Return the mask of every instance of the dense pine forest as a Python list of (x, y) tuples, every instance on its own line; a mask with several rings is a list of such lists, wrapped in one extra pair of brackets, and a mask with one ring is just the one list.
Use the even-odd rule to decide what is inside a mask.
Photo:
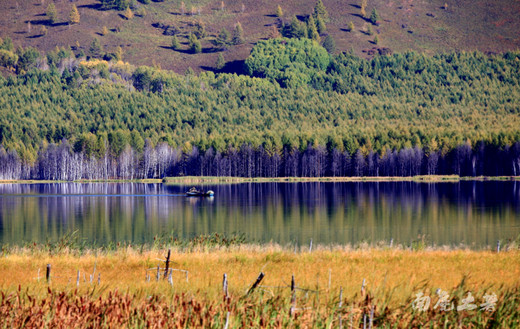
[(43, 56), (31, 48), (14, 50), (8, 39), (3, 41), (0, 64), (19, 73), (0, 80), (0, 179), (55, 179), (64, 180), (122, 178), (128, 179), (182, 175), (241, 176), (406, 176), (423, 174), (494, 175), (519, 175), (520, 169), (520, 52), (488, 55), (478, 52), (462, 52), (428, 56), (414, 52), (377, 56), (368, 60), (346, 53), (331, 55), (314, 40), (276, 38), (257, 43), (246, 62), (242, 75), (206, 72), (197, 75), (189, 70), (183, 75), (151, 67), (136, 67), (118, 60), (116, 55), (112, 60), (78, 57), (69, 49), (58, 49)]

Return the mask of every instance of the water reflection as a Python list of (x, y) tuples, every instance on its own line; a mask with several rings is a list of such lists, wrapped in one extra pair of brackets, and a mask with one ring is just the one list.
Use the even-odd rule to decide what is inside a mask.
[(188, 187), (157, 184), (120, 183), (106, 184), (95, 183), (89, 184), (70, 183), (58, 184), (0, 184), (0, 243), (19, 244), (29, 241), (55, 240), (69, 232), (78, 230), (84, 239), (101, 244), (120, 241), (151, 242), (155, 235), (173, 232), (181, 238), (210, 232), (232, 233), (236, 232), (245, 233), (248, 239), (261, 242), (272, 241), (281, 243), (294, 242), (305, 244), (312, 238), (317, 243), (349, 243), (387, 241), (393, 238), (394, 242), (407, 243), (424, 234), (428, 242), (440, 245), (466, 244), (476, 247), (494, 245), (497, 240), (516, 239), (520, 234), (520, 195), (519, 182), (470, 182), (429, 184), (408, 182), (382, 182), (378, 183), (277, 183), (222, 185), (205, 187), (216, 191), (213, 199), (186, 198), (183, 194)]

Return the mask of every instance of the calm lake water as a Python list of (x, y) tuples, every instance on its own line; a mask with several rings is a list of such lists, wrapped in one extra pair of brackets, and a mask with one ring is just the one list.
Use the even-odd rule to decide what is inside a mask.
[(205, 186), (215, 191), (215, 197), (210, 199), (186, 198), (183, 193), (190, 187), (158, 184), (115, 183), (5, 184), (0, 184), (0, 243), (17, 244), (55, 240), (76, 229), (82, 239), (99, 244), (123, 241), (136, 243), (151, 242), (156, 235), (173, 233), (181, 238), (214, 232), (225, 233), (244, 233), (248, 241), (308, 244), (311, 239), (316, 243), (350, 243), (388, 241), (407, 244), (421, 236), (425, 237), (427, 243), (439, 245), (457, 245), (462, 243), (477, 248), (496, 245), (497, 240), (516, 239), (520, 234), (520, 182), (473, 182), (445, 183), (382, 182), (378, 183), (264, 183)]

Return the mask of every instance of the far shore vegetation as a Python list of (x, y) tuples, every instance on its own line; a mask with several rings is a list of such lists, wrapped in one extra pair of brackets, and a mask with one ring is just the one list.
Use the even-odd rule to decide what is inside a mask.
[(376, 176), (352, 177), (246, 177), (216, 176), (189, 176), (167, 177), (160, 179), (91, 179), (93, 180), (83, 179), (70, 181), (64, 180), (0, 180), (0, 184), (43, 184), (66, 183), (133, 183), (154, 184), (161, 183), (175, 185), (198, 184), (222, 184), (245, 183), (266, 183), (271, 182), (275, 183), (292, 182), (296, 183), (301, 182), (402, 182), (417, 182), (434, 183), (449, 182), (472, 181), (520, 181), (520, 176), (466, 176), (462, 177), (455, 175), (421, 175), (419, 176), (397, 177)]

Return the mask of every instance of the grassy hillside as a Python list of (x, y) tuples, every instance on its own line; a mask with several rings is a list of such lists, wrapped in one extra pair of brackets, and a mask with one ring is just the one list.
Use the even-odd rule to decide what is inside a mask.
[[(16, 46), (32, 46), (42, 51), (49, 51), (58, 46), (70, 46), (86, 52), (94, 37), (99, 38), (106, 51), (114, 51), (119, 45), (123, 49), (124, 59), (135, 65), (159, 65), (163, 68), (183, 72), (190, 66), (196, 71), (212, 69), (220, 52), (216, 50), (211, 42), (223, 27), (232, 32), (234, 24), (240, 22), (244, 28), (245, 44), (230, 47), (222, 53), (227, 63), (227, 70), (233, 70), (245, 59), (256, 42), (267, 37), (278, 20), (275, 14), (279, 3), (284, 13), (282, 20), (289, 21), (294, 14), (300, 17), (310, 14), (314, 6), (314, 0), (274, 2), (262, 0), (224, 1), (224, 10), (221, 9), (221, 1), (214, 0), (184, 1), (186, 9), (185, 15), (181, 15), (181, 0), (168, 0), (146, 4), (136, 3), (142, 8), (133, 12), (144, 15), (126, 19), (122, 11), (102, 10), (99, 2), (94, 0), (74, 0), (81, 16), (81, 23), (70, 26), (66, 23), (73, 3), (63, 0), (56, 1), (58, 16), (56, 23), (50, 25), (45, 15), (46, 9), (51, 0), (28, 0), (24, 1), (0, 1), (0, 37), (11, 37)], [(327, 23), (327, 32), (336, 40), (337, 52), (352, 50), (358, 55), (369, 57), (369, 50), (375, 47), (386, 47), (395, 52), (414, 50), (430, 54), (451, 50), (479, 50), (485, 52), (500, 52), (520, 48), (520, 37), (516, 31), (520, 30), (520, 2), (505, 0), (492, 1), (474, 0), (451, 1), (437, 0), (432, 1), (402, 0), (393, 1), (379, 0), (368, 1), (367, 14), (375, 7), (381, 16), (380, 25), (372, 27), (373, 35), (366, 33), (370, 23), (360, 15), (361, 0), (344, 1), (336, 0), (323, 0), (331, 18)], [(203, 51), (200, 55), (187, 53), (187, 37), (194, 28), (192, 23), (199, 19), (206, 25), (207, 37), (202, 41)], [(165, 36), (162, 29), (154, 27), (154, 22), (174, 26), (178, 29), (181, 49), (176, 51), (171, 49), (171, 36)], [(48, 28), (47, 35), (41, 35), (41, 26)], [(349, 22), (354, 23), (354, 31), (348, 31)], [(107, 35), (102, 35), (104, 25), (108, 31)], [(378, 46), (373, 43), (376, 35), (379, 40)], [(191, 15), (192, 6), (196, 15)]]

